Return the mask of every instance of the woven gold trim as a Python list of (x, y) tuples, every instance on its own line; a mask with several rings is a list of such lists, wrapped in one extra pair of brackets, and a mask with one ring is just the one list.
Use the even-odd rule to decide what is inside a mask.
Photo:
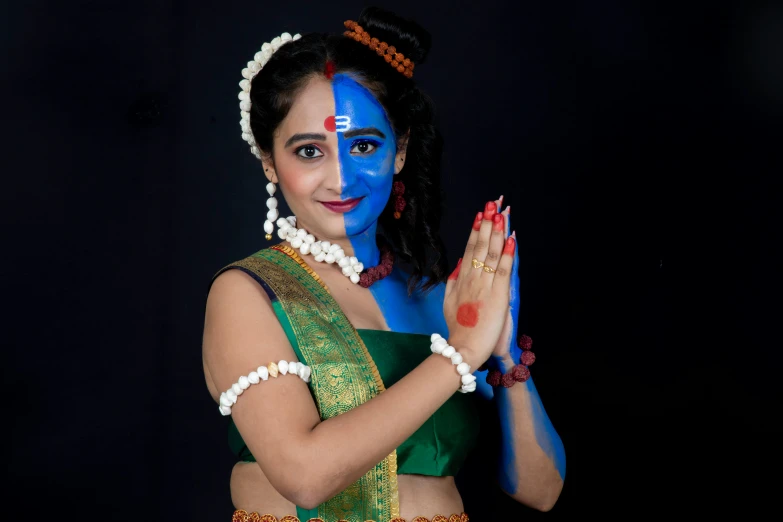
[[(295, 250), (284, 245), (276, 245), (226, 267), (242, 268), (256, 275), (265, 282), (277, 297), (290, 324), (299, 343), (299, 357), (312, 368), (311, 387), (322, 419), (338, 414), (353, 400), (357, 405), (385, 391), (379, 372), (360, 336), (333, 298), (326, 286)], [(317, 508), (317, 516), (325, 520), (351, 518), (351, 522), (367, 519), (388, 521), (393, 518), (392, 512), (398, 512), (399, 498), (391, 493), (398, 492), (396, 473), (396, 451), (390, 457), (386, 457), (357, 482)], [(334, 387), (336, 382), (329, 381), (329, 373), (319, 376), (319, 365), (327, 365), (320, 369), (328, 372), (329, 358), (326, 352), (338, 348), (346, 361), (356, 361), (362, 368), (349, 364), (339, 368), (353, 374), (347, 379), (346, 397), (328, 399), (320, 393), (319, 381), (327, 387)]]
[(400, 517), (400, 508), (397, 470), (398, 472), (397, 454), (395, 449), (388, 457), (389, 469), (389, 478), (391, 493), (391, 514), (394, 519)]
[[(244, 510), (236, 510), (233, 515), (232, 522), (278, 522), (277, 518), (270, 514), (260, 515), (256, 512), (249, 513)], [(411, 522), (469, 522), (469, 516), (464, 512), (460, 514), (453, 514), (449, 517), (441, 515), (436, 515), (431, 519), (421, 516), (415, 517)], [(279, 519), (279, 522), (300, 522), (299, 518), (292, 515), (288, 515)], [(305, 522), (326, 522), (321, 518), (310, 518)], [(397, 516), (389, 522), (406, 522), (406, 520)], [(342, 519), (335, 522), (349, 522), (346, 520)], [(376, 522), (372, 520), (367, 520), (363, 522)]]
[[(397, 474), (397, 456), (396, 450), (388, 456), (390, 490), (391, 496), (391, 514), (392, 518), (398, 518), (400, 514), (399, 496)], [(290, 246), (281, 244), (270, 247), (284, 253), (290, 257), (296, 262), (312, 277), (323, 287), (325, 291), (331, 295), (326, 284), (301, 256)], [(370, 369), (379, 392), (385, 391), (385, 387), (383, 383), (378, 369), (366, 346), (356, 331), (356, 337), (358, 340), (364, 355), (369, 363)]]
[(278, 250), (286, 254), (294, 260), (312, 277), (323, 287), (326, 292), (331, 294), (326, 284), (320, 277), (299, 255), (291, 246), (281, 244), (270, 247), (272, 249)]

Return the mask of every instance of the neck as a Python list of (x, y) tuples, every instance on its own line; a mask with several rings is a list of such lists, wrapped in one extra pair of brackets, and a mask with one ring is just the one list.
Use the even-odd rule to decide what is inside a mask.
[(366, 267), (372, 267), (380, 264), (380, 251), (377, 245), (376, 239), (377, 227), (377, 222), (373, 222), (371, 226), (359, 234), (349, 237), (350, 248), (353, 252), (351, 255), (356, 257)]

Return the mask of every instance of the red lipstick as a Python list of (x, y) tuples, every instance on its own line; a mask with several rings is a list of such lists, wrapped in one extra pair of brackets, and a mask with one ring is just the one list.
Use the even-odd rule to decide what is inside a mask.
[(350, 198), (352, 199), (333, 201), (321, 201), (320, 203), (324, 206), (329, 210), (333, 212), (340, 213), (345, 213), (353, 209), (358, 205), (362, 198)]

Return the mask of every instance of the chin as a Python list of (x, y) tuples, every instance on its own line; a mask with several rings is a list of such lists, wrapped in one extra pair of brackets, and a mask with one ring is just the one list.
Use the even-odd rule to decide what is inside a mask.
[(322, 219), (318, 222), (320, 226), (318, 227), (317, 232), (309, 231), (315, 236), (316, 240), (324, 240), (325, 237), (328, 237), (330, 241), (345, 241), (347, 238), (345, 229), (341, 218), (333, 218), (327, 221)]

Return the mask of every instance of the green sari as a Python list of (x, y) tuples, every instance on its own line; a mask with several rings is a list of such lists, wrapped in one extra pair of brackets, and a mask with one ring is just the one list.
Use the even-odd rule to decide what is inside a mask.
[[(283, 325), (291, 330), (289, 337), (297, 357), (312, 369), (310, 386), (321, 418), (325, 420), (350, 410), (366, 402), (385, 390), (377, 368), (360, 337), (318, 276), (286, 246), (282, 245), (263, 250), (220, 271), (217, 275), (230, 268), (242, 268), (259, 276), (276, 296), (276, 302), (287, 318)], [(399, 502), (397, 486), (397, 454), (395, 450), (371, 469), (355, 483), (313, 510), (306, 510), (297, 506), (297, 516), (301, 521), (317, 517), (327, 521), (342, 520), (362, 520), (387, 521), (399, 517)]]
[[(385, 390), (384, 381), (391, 386), (430, 355), (428, 335), (371, 330), (355, 330), (316, 273), (289, 246), (280, 245), (262, 251), (222, 269), (216, 276), (228, 269), (239, 269), (249, 274), (264, 287), (271, 300), (273, 308), (299, 360), (312, 368), (310, 388), (321, 418), (325, 420), (345, 412), (369, 400)], [(315, 509), (307, 510), (297, 506), (297, 516), (302, 522), (316, 517), (329, 522), (338, 520), (386, 522), (399, 517), (397, 478), (399, 455), (399, 472), (433, 476), (455, 476), (480, 435), (474, 394), (455, 393), (408, 439), (355, 483)], [(229, 444), (236, 455), (245, 462), (256, 461), (232, 421), (229, 427)]]

